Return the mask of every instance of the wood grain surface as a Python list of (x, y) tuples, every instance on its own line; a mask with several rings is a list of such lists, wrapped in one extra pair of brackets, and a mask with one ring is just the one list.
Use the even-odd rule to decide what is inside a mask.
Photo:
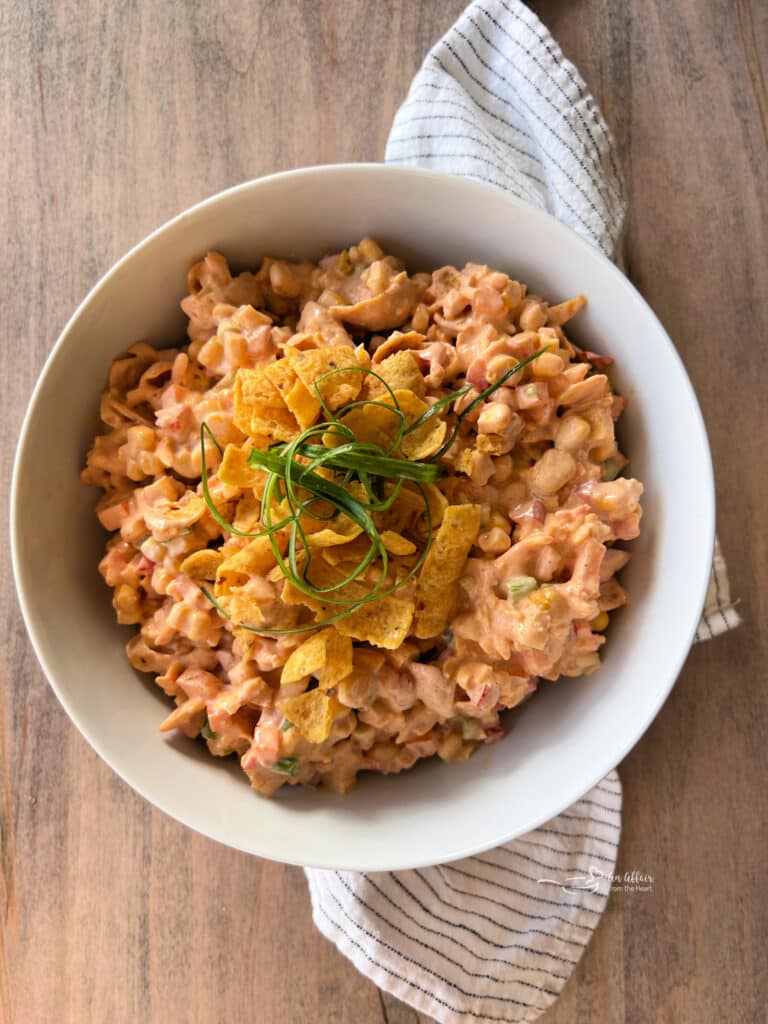
[[(768, 586), (766, 422), (768, 307), (768, 95), (768, 5), (757, 0), (542, 0), (534, 7), (582, 71), (615, 133), (632, 200), (627, 245), (630, 274), (672, 335), (695, 384), (709, 427), (717, 474), (720, 534), (746, 623), (739, 631), (694, 649), (671, 697), (650, 730), (620, 767), (625, 789), (624, 830), (618, 868), (654, 875), (653, 893), (613, 896), (594, 940), (545, 1024), (755, 1022), (766, 1019), (766, 899)], [(21, 416), (47, 353), (76, 303), (115, 259), (170, 215), (215, 191), (266, 172), (320, 162), (381, 159), (391, 119), (426, 51), (460, 13), (464, 0), (253, 0), (249, 3), (73, 0), (7, 0), (0, 8), (2, 168), (2, 467), (5, 490)], [(2, 719), (0, 1020), (5, 1024), (257, 1022), (261, 1024), (426, 1024), (426, 1019), (381, 993), (313, 930), (303, 873), (217, 846), (154, 811), (99, 760), (70, 723), (43, 679), (25, 634), (2, 545)]]

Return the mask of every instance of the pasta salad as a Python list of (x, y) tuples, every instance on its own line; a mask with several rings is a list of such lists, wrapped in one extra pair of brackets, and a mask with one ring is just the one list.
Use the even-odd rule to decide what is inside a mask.
[(161, 349), (139, 341), (112, 364), (99, 411), (105, 429), (94, 439), (82, 478), (103, 491), (96, 514), (110, 536), (99, 570), (112, 592), (118, 623), (138, 627), (126, 645), (131, 665), (154, 678), (175, 706), (159, 728), (202, 738), (214, 756), (236, 755), (255, 789), (268, 797), (285, 784), (320, 784), (345, 793), (361, 771), (398, 772), (434, 755), (456, 762), (504, 736), (500, 714), (531, 697), (540, 681), (584, 675), (597, 669), (610, 613), (628, 600), (616, 576), (631, 556), (618, 542), (632, 541), (640, 530), (642, 483), (623, 475), (628, 459), (618, 450), (614, 427), (626, 404), (608, 380), (611, 357), (578, 348), (563, 329), (587, 301), (581, 295), (552, 305), (506, 274), (475, 263), (412, 274), (368, 237), (315, 263), (264, 258), (257, 270), (233, 273), (223, 255), (210, 251), (188, 273), (188, 343)]

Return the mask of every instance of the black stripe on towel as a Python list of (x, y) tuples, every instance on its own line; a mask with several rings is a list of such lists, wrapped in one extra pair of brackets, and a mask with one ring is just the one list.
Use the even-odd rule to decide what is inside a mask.
[[(505, 902), (474, 892), (463, 890), (451, 884), (445, 876), (443, 866), (435, 867), (444, 886), (455, 894), (467, 896), (474, 900), (481, 900), (503, 909), (506, 913), (513, 913), (524, 918), (543, 922), (558, 920), (568, 925), (573, 925), (592, 931), (591, 926), (585, 925), (575, 921), (571, 921), (554, 913), (547, 915), (530, 913), (513, 906), (509, 901)], [(422, 881), (444, 904), (460, 913), (470, 913), (496, 924), (499, 928), (511, 930), (509, 925), (497, 922), (483, 914), (472, 910), (468, 907), (458, 907), (439, 894), (427, 880), (424, 876), (420, 875)], [(552, 932), (530, 927), (522, 931), (526, 934), (530, 933), (543, 935), (548, 938), (552, 937)], [(563, 938), (558, 940), (583, 949), (584, 943), (580, 941)]]
[[(399, 130), (421, 121), (433, 122), (440, 121), (453, 121), (464, 124), (474, 129), (478, 128), (477, 121), (454, 114), (436, 114), (432, 115), (421, 115), (397, 120), (396, 126)], [(511, 150), (523, 158), (544, 169), (544, 166), (537, 156), (517, 146), (508, 140), (484, 127), (482, 131), (493, 139), (499, 144), (496, 150), (497, 155), (504, 156), (503, 150)], [(433, 105), (442, 104), (474, 114), (469, 108), (453, 100), (413, 100), (415, 104), (429, 103)], [(522, 174), (536, 182), (544, 188), (549, 188), (548, 184), (542, 178), (516, 167)], [(389, 136), (388, 145), (402, 140)], [(400, 110), (410, 107), (411, 103), (406, 103)]]
[[(587, 168), (574, 149), (565, 142), (560, 135), (523, 100), (530, 115), (544, 127), (577, 162), (599, 194), (599, 187)], [(548, 158), (564, 175), (589, 205), (608, 234), (616, 227), (615, 223), (611, 224), (606, 220), (587, 193), (567, 172), (551, 153), (547, 153)], [(471, 39), (457, 28), (455, 30), (468, 46), (480, 64), (501, 81), (507, 84), (506, 79), (495, 70), (478, 52)], [(528, 84), (534, 85), (509, 59), (484, 33), (480, 27), (473, 19), (469, 18), (470, 23), (489, 47), (498, 53), (515, 69)], [(458, 58), (455, 50), (446, 41), (445, 46)], [(480, 81), (481, 87), (486, 88)]]
[[(412, 964), (422, 969), (444, 984), (455, 989), (462, 995), (477, 998), (480, 994), (466, 991), (455, 983), (439, 974), (433, 968), (425, 966), (423, 962), (410, 957), (400, 949), (392, 946), (380, 936), (368, 931), (355, 919), (350, 916), (336, 895), (329, 889), (330, 895), (345, 918), (374, 942)], [(487, 972), (478, 973), (469, 971), (459, 962), (433, 946), (405, 932), (364, 900), (348, 886), (344, 885), (356, 900), (372, 914), (403, 938), (434, 954), (439, 958), (456, 967), (471, 978), (487, 981)], [(551, 995), (557, 995), (557, 992), (535, 984), (514, 978), (506, 979), (498, 978), (495, 983), (506, 984), (519, 984), (539, 992), (543, 991)], [(506, 997), (484, 996), (497, 1001), (506, 1001)], [(512, 1002), (517, 1001), (510, 998)]]
[[(485, 937), (479, 932), (465, 925), (456, 923), (437, 915), (434, 910), (427, 907), (396, 875), (392, 874), (392, 879), (413, 901), (423, 913), (428, 914), (436, 920), (453, 928), (473, 935), (491, 947), (498, 949), (507, 949), (512, 944), (495, 942)], [(571, 968), (578, 961), (542, 950), (530, 950), (541, 956), (545, 956), (566, 964)]]
[[(509, 102), (487, 87), (472, 73), (455, 49), (446, 41), (444, 45), (464, 71), (468, 78), (474, 82), (482, 89), (499, 102), (507, 106), (512, 106)], [(552, 184), (552, 190), (558, 197), (565, 207), (593, 238), (595, 236), (594, 229), (588, 224), (557, 189)], [(548, 153), (548, 158), (576, 188), (574, 181), (555, 159)], [(607, 233), (609, 229), (602, 218), (598, 218)], [(432, 58), (449, 74), (437, 57)]]
[(430, 991), (390, 969), (377, 961), (336, 922), (329, 915), (321, 905), (318, 910), (329, 923), (341, 933), (349, 944), (359, 951), (366, 960), (375, 967), (400, 982), (422, 993), (431, 1000), (453, 1013), (468, 1016), (483, 1022), (489, 1020), (503, 1024), (519, 1024), (519, 1018), (499, 1017), (462, 1008), (456, 1008)]
[[(588, 94), (584, 90), (571, 69), (571, 64), (560, 51), (560, 56), (552, 48), (550, 41), (545, 35), (541, 35), (527, 21), (514, 11), (502, 0), (497, 0), (500, 4), (509, 14), (513, 18), (525, 26), (533, 37), (542, 45), (549, 57), (554, 71), (561, 70), (568, 76), (576, 91), (578, 100), (584, 103), (585, 108), (591, 115), (594, 126), (599, 130), (609, 157), (616, 182), (621, 182), (621, 176), (616, 162), (612, 143), (607, 131), (605, 124), (594, 109), (592, 97)], [(595, 147), (599, 150), (599, 145), (593, 140)], [(588, 128), (585, 123), (585, 128), (592, 139)], [(552, 79), (559, 85), (553, 74)], [(568, 100), (566, 92), (561, 90)]]
[[(539, 89), (535, 82), (531, 81), (521, 70), (502, 53), (505, 58), (534, 89), (553, 111), (564, 118), (572, 111), (578, 118), (588, 136), (597, 155), (597, 159), (592, 153), (591, 163), (599, 180), (591, 179), (608, 207), (620, 199), (616, 190), (611, 188), (607, 179), (601, 182), (600, 150), (590, 129), (578, 108), (569, 97), (556, 77), (550, 73), (534, 53), (505, 29), (488, 11), (480, 6), (479, 11), (488, 18), (504, 37), (524, 53), (541, 69), (547, 80), (553, 84), (564, 98), (568, 106), (565, 110), (557, 105)], [(601, 184), (605, 189), (605, 193), (600, 193)], [(524, 24), (523, 20), (517, 16), (517, 20)], [(584, 150), (585, 154), (589, 151), (585, 145)]]
[[(494, 963), (509, 966), (509, 960), (499, 958), (480, 953), (451, 935), (429, 927), (419, 920), (418, 925), (423, 931), (454, 943), (457, 947), (481, 962), (490, 964)], [(400, 903), (396, 902), (368, 876), (364, 876), (371, 888), (399, 913), (408, 920), (414, 919), (405, 911)], [(542, 955), (541, 951), (529, 946), (514, 942), (510, 942), (505, 945), (497, 946), (497, 948), (519, 950), (537, 955)], [(530, 967), (526, 969), (551, 976), (563, 981), (567, 980), (567, 975), (561, 975), (549, 968)], [(463, 926), (449, 922), (445, 922), (453, 928), (461, 930), (466, 930)], [(424, 879), (417, 871), (421, 881), (426, 883)], [(428, 916), (435, 917), (433, 913), (427, 911)], [(391, 874), (390, 880), (397, 881)], [(456, 909), (447, 904), (452, 909)]]
[[(537, 841), (531, 840), (522, 835), (517, 841), (527, 846), (545, 849), (551, 852), (562, 855), (567, 852), (560, 848), (551, 846)], [(590, 859), (602, 861), (611, 865), (615, 864), (615, 857), (610, 857), (592, 852), (589, 855)]]

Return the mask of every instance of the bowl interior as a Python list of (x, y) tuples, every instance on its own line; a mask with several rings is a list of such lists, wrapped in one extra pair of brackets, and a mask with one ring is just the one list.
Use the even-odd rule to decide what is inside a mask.
[[(657, 713), (685, 658), (702, 605), (712, 549), (714, 504), (709, 450), (698, 406), (679, 359), (653, 313), (619, 271), (582, 240), (549, 216), (480, 183), (417, 170), (358, 164), (290, 172), (240, 186), (183, 213), (131, 252), (98, 284), (70, 321), (46, 366), (31, 403), (18, 451), (12, 499), (14, 562), (22, 608), (39, 658), (61, 702), (85, 737), (127, 782), (166, 812), (202, 833), (248, 852), (292, 863), (364, 870), (390, 869), (445, 862), (498, 844), (536, 827), (582, 795), (625, 755)], [(614, 617), (601, 670), (590, 678), (545, 684), (524, 708), (511, 714), (511, 736), (459, 766), (430, 761), (399, 777), (363, 777), (356, 791), (344, 797), (292, 790), (268, 802), (253, 794), (233, 759), (213, 761), (199, 744), (157, 733), (167, 702), (157, 688), (131, 670), (122, 648), (132, 631), (114, 623), (109, 593), (95, 569), (106, 538), (92, 515), (97, 493), (79, 483), (78, 474), (97, 424), (98, 401), (110, 361), (137, 339), (165, 345), (182, 341), (185, 320), (179, 310), (188, 265), (210, 248), (222, 251), (237, 268), (254, 267), (264, 254), (314, 258), (369, 234), (416, 270), (473, 260), (507, 271), (554, 302), (584, 291), (590, 303), (573, 324), (574, 338), (616, 357), (614, 385), (632, 398), (621, 426), (623, 448), (631, 457), (630, 472), (645, 483), (643, 533), (624, 577), (633, 603)]]

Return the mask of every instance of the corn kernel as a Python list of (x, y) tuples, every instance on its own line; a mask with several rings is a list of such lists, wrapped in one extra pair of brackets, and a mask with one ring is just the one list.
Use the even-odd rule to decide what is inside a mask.
[(615, 441), (611, 440), (597, 445), (592, 448), (590, 452), (591, 459), (595, 462), (602, 463), (616, 453), (616, 446)]
[(596, 632), (601, 632), (605, 630), (609, 623), (609, 615), (605, 612), (600, 612), (590, 623), (591, 629)]
[(352, 272), (353, 267), (348, 250), (344, 250), (337, 256), (336, 267), (337, 270), (346, 276)]
[(542, 588), (532, 592), (529, 596), (530, 601), (543, 611), (549, 611), (552, 605), (553, 595), (551, 588)]
[(552, 378), (562, 373), (565, 367), (563, 359), (553, 352), (544, 352), (544, 354), (538, 357), (531, 365), (533, 376), (540, 378)]

